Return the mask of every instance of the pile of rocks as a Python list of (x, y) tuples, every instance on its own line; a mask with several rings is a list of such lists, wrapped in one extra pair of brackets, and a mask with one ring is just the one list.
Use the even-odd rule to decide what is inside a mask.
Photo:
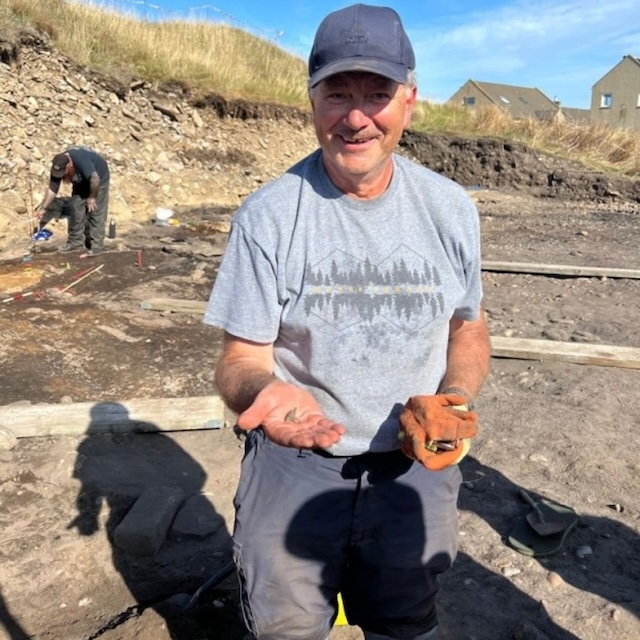
[[(102, 75), (75, 63), (55, 49), (46, 37), (34, 32), (5, 33), (0, 30), (0, 258), (17, 235), (28, 239), (32, 224), (31, 213), (42, 197), (47, 186), (51, 159), (58, 152), (74, 145), (87, 146), (100, 152), (109, 162), (112, 175), (111, 213), (117, 217), (120, 229), (130, 223), (150, 221), (157, 206), (174, 209), (215, 206), (236, 206), (259, 185), (282, 172), (298, 158), (315, 148), (315, 138), (306, 113), (289, 110), (284, 117), (269, 117), (269, 110), (252, 112), (224, 99), (197, 99), (181, 88), (161, 88), (139, 79), (123, 82)], [(281, 107), (271, 115), (282, 116)]]

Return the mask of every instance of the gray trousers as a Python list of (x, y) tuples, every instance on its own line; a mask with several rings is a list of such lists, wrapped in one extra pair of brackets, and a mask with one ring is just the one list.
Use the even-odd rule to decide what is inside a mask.
[(239, 486), (235, 498), (234, 557), (241, 585), (243, 613), (248, 628), (258, 640), (325, 640), (337, 615), (337, 595), (341, 593), (348, 621), (364, 630), (366, 640), (435, 640), (437, 620), (435, 603), (438, 575), (450, 567), (457, 550), (457, 499), (461, 476), (457, 465), (440, 472), (430, 472), (398, 451), (343, 458), (322, 453), (280, 447), (266, 438), (261, 428), (248, 433)]
[(100, 185), (96, 200), (96, 209), (92, 214), (87, 211), (87, 198), (85, 193), (73, 193), (71, 197), (62, 197), (56, 198), (46, 211), (40, 221), (39, 228), (43, 228), (52, 220), (63, 218), (68, 219), (68, 244), (79, 247), (84, 246), (97, 252), (104, 248), (105, 231), (108, 215), (109, 193), (109, 182)]
[(109, 194), (109, 182), (100, 185), (96, 199), (96, 208), (90, 214), (87, 210), (87, 198), (85, 193), (72, 193), (69, 204), (69, 211), (68, 244), (75, 246), (83, 246), (94, 251), (101, 251), (104, 247), (105, 232), (108, 214)]

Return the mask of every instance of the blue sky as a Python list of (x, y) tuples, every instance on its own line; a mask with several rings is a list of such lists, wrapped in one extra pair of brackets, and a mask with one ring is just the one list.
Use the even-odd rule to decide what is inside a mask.
[[(368, 0), (370, 4), (391, 6), (399, 13), (415, 49), (420, 98), (444, 102), (468, 79), (539, 88), (551, 99), (558, 99), (566, 107), (590, 108), (591, 86), (627, 54), (640, 57), (640, 0), (399, 0), (383, 2)], [(347, 6), (352, 1), (316, 0), (215, 0), (211, 3), (180, 0), (103, 0), (100, 4), (124, 8), (149, 19), (196, 18), (225, 22), (277, 42), (281, 47), (306, 59), (318, 24), (328, 12)]]

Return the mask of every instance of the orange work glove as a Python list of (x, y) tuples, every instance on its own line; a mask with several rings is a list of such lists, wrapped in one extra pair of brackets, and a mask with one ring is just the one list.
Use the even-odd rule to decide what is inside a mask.
[(477, 434), (477, 413), (467, 410), (465, 397), (454, 394), (439, 394), (428, 396), (414, 396), (409, 399), (399, 417), (400, 427), (399, 436), (402, 450), (407, 456), (420, 462), (428, 469), (436, 471), (457, 463), (465, 456), (471, 446), (468, 440)]

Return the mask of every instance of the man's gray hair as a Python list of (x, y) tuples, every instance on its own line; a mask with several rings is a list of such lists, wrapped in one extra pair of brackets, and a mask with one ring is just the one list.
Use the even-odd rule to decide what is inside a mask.
[[(411, 69), (407, 69), (407, 74), (406, 81), (404, 86), (408, 92), (411, 92), (417, 85), (415, 70)], [(308, 86), (308, 91), (309, 97), (313, 97), (315, 91), (319, 85), (315, 85), (314, 87)]]

